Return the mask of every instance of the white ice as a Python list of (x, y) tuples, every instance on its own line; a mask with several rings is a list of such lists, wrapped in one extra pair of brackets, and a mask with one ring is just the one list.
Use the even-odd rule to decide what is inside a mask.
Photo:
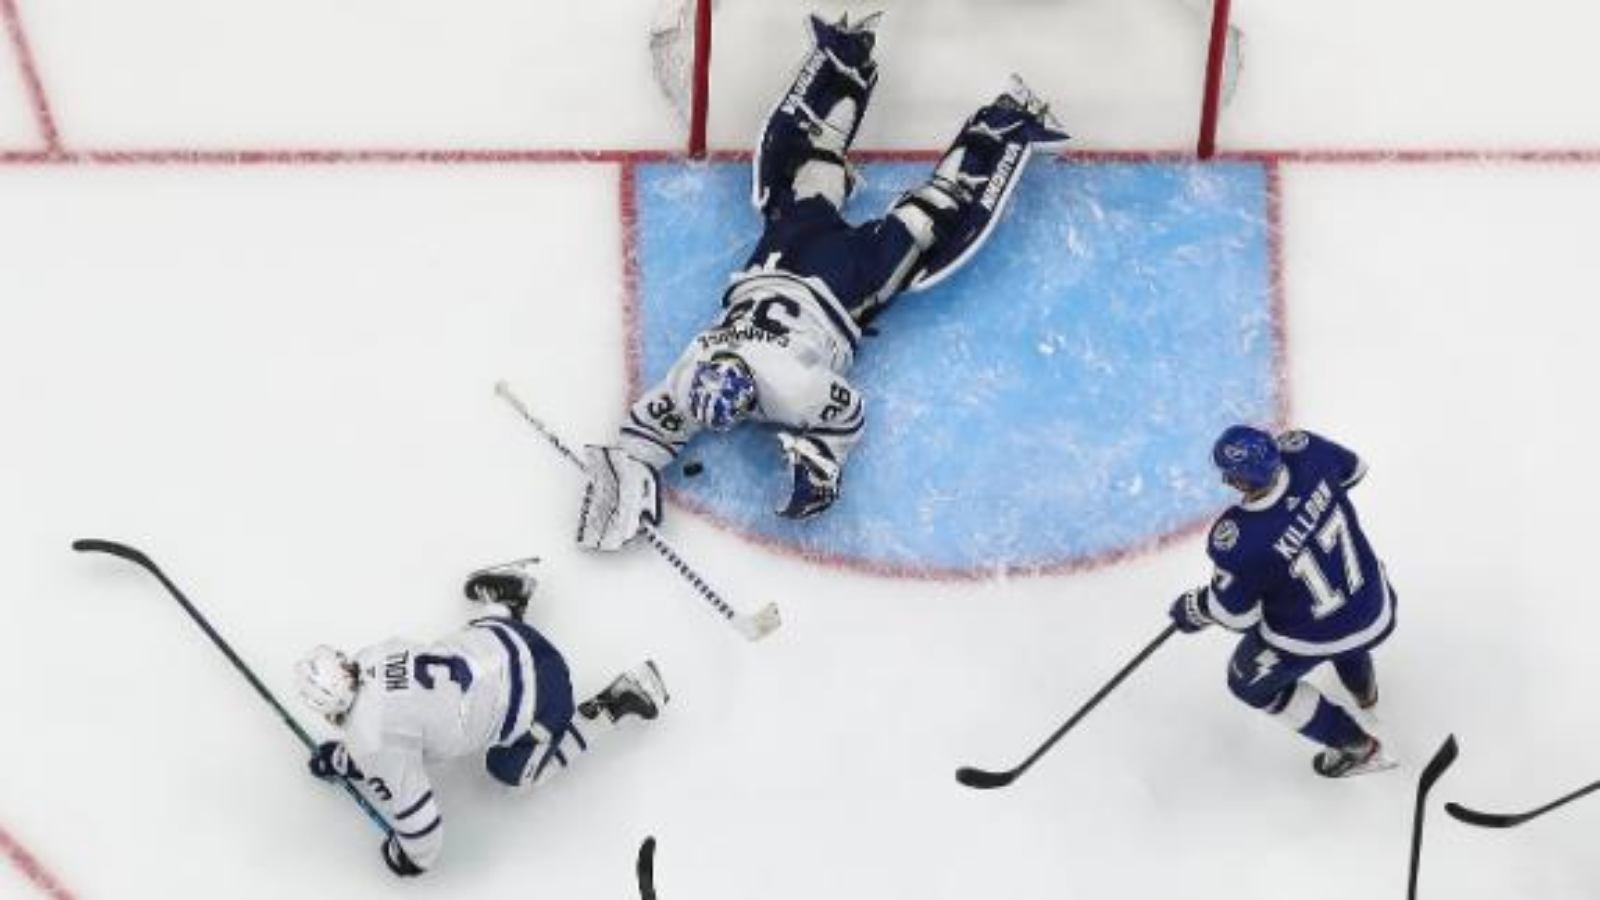
[[(1217, 633), (1172, 642), (1022, 781), (989, 795), (956, 786), (956, 765), (1009, 766), (1163, 626), (1167, 599), (1207, 574), (1198, 540), (1088, 574), (978, 584), (899, 581), (836, 573), (752, 547), (680, 512), (666, 532), (738, 604), (778, 600), (789, 621), (768, 643), (744, 645), (646, 551), (598, 561), (572, 548), (576, 478), (489, 394), (506, 376), (573, 439), (605, 439), (625, 401), (617, 174), (612, 164), (190, 168), (0, 165), (0, 825), (79, 898), (633, 897), (633, 853), (646, 833), (660, 839), (657, 881), (666, 900), (1043, 897), (1349, 900), (1402, 894), (1415, 774), (1448, 732), (1464, 752), (1436, 794), (1490, 809), (1524, 809), (1599, 777), (1590, 512), (1598, 504), (1586, 450), (1595, 442), (1594, 239), (1600, 180), (1595, 7), (1571, 1), (1237, 2), (1249, 57), (1221, 136), (1224, 148), (1585, 150), (1587, 164), (1285, 164), (1282, 191), (1292, 418), (1359, 448), (1373, 467), (1356, 500), (1401, 595), (1401, 628), (1379, 655), (1383, 726), (1404, 766), (1364, 780), (1326, 784), (1309, 772), (1311, 746), (1229, 698), (1222, 681), (1230, 643)], [(384, 2), (18, 1), (68, 148), (673, 148), (682, 138), (650, 79), (644, 37), (654, 0), (593, 4)], [(469, 761), (440, 779), (448, 846), (437, 872), (400, 886), (378, 861), (378, 836), (343, 795), (307, 778), (296, 741), (154, 582), (124, 564), (67, 550), (81, 536), (124, 538), (152, 553), (287, 704), (291, 661), (310, 644), (440, 634), (465, 617), (458, 579), (472, 565), (537, 552), (548, 560), (534, 617), (569, 654), (583, 692), (647, 655), (658, 660), (676, 695), (668, 716), (526, 798), (501, 797)], [(863, 144), (933, 149), (1012, 66), (1058, 101), (1084, 148), (1183, 148), (1193, 132), (1191, 14), (1166, 0), (901, 3), (883, 24), (884, 80)], [(1432, 809), (1421, 896), (1457, 900), (1575, 900), (1600, 895), (1594, 800), (1507, 833), (1468, 830)], [(803, 45), (797, 3), (727, 0), (713, 143), (742, 147)], [(0, 151), (40, 146), (9, 43), (0, 40)], [(0, 897), (46, 896), (0, 858)]]

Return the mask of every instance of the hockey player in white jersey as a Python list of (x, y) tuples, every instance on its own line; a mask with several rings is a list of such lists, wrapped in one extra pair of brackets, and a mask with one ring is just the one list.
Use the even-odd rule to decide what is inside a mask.
[(350, 779), (385, 818), (392, 832), (382, 845), (383, 862), (398, 876), (417, 876), (433, 866), (443, 846), (443, 818), (425, 764), (480, 753), (489, 776), (515, 789), (539, 784), (566, 767), (624, 718), (656, 719), (669, 697), (653, 661), (621, 675), (595, 697), (576, 705), (563, 655), (521, 619), (536, 582), (523, 563), (474, 572), (465, 586), (469, 599), (503, 605), (510, 615), (479, 618), (455, 633), (428, 644), (394, 638), (348, 655), (326, 646), (316, 648), (296, 665), (297, 686), (305, 702), (343, 732), (343, 739), (320, 743), (308, 767), (317, 777)]
[(846, 158), (877, 80), (874, 15), (856, 23), (809, 20), (814, 43), (791, 86), (767, 120), (753, 163), (753, 200), (766, 226), (745, 268), (732, 276), (719, 319), (694, 339), (664, 378), (635, 401), (613, 445), (587, 447), (589, 477), (577, 539), (585, 548), (617, 550), (661, 519), (657, 475), (703, 428), (722, 433), (747, 420), (772, 425), (793, 482), (781, 515), (801, 520), (825, 511), (839, 496), (842, 469), (866, 422), (862, 396), (847, 378), (865, 325), (899, 293), (933, 286), (962, 265), (990, 234), (1034, 149), (1060, 146), (1068, 137), (1021, 80), (969, 118), (927, 183), (903, 195), (883, 218), (852, 226), (841, 215), (855, 176)]

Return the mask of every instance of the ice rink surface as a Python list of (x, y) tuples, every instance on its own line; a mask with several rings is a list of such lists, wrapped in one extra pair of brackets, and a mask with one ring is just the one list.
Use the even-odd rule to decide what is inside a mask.
[[(1219, 144), (1269, 168), (1288, 418), (1357, 448), (1372, 467), (1355, 500), (1400, 595), (1400, 628), (1379, 654), (1381, 730), (1404, 764), (1394, 772), (1330, 784), (1310, 773), (1311, 745), (1234, 701), (1225, 690), (1226, 635), (1174, 639), (1019, 783), (985, 795), (955, 785), (955, 767), (1014, 763), (1164, 626), (1167, 602), (1208, 574), (1198, 537), (1073, 573), (979, 581), (891, 578), (830, 568), (751, 543), (680, 509), (669, 510), (669, 538), (737, 604), (781, 604), (787, 624), (766, 643), (740, 642), (647, 550), (596, 560), (572, 547), (578, 478), (490, 395), (504, 376), (573, 441), (606, 440), (628, 395), (623, 151), (677, 148), (682, 134), (650, 76), (647, 0), (578, 4), (396, 0), (212, 4), (191, 0), (0, 0), (0, 860), (0, 898), (632, 897), (638, 842), (656, 834), (661, 898), (1194, 898), (1330, 900), (1403, 896), (1414, 778), (1448, 732), (1463, 752), (1434, 794), (1485, 809), (1523, 810), (1600, 777), (1590, 517), (1598, 498), (1583, 453), (1594, 440), (1595, 209), (1600, 203), (1599, 59), (1588, 51), (1600, 14), (1581, 2), (1236, 2), (1247, 59)], [(469, 616), (458, 585), (470, 567), (535, 552), (547, 559), (532, 618), (568, 655), (581, 694), (649, 655), (675, 693), (670, 711), (529, 797), (504, 797), (466, 760), (438, 778), (448, 846), (428, 878), (399, 884), (378, 861), (378, 835), (344, 796), (307, 778), (295, 739), (152, 581), (128, 565), (67, 550), (84, 535), (129, 540), (153, 555), (293, 710), (290, 664), (310, 645), (441, 635)], [(883, 80), (862, 146), (933, 151), (1013, 67), (1053, 97), (1083, 151), (1183, 151), (1193, 135), (1199, 21), (1169, 1), (899, 2), (883, 24)], [(1599, 802), (1590, 800), (1509, 832), (1474, 831), (1432, 810), (1420, 896), (1456, 900), (1576, 900), (1600, 896)], [(712, 144), (743, 150), (803, 47), (800, 4), (726, 0)]]

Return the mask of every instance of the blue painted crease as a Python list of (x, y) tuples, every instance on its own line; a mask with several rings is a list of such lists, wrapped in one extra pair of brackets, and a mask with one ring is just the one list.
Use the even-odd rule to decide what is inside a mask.
[[(1277, 408), (1278, 378), (1269, 266), (1266, 172), (1258, 163), (1069, 163), (1031, 166), (1001, 227), (969, 266), (935, 289), (903, 297), (875, 323), (882, 336), (864, 340), (852, 378), (866, 395), (866, 436), (847, 466), (841, 502), (818, 520), (793, 524), (772, 514), (787, 494), (787, 476), (771, 433), (754, 429), (696, 439), (686, 453), (706, 466), (699, 479), (671, 475), (676, 488), (734, 526), (816, 553), (890, 567), (974, 570), (1058, 566), (1138, 547), (1219, 510), (1227, 497), (1209, 467), (1208, 449), (1216, 434), (1231, 421), (1271, 422)], [(662, 376), (690, 338), (712, 320), (728, 274), (741, 264), (758, 237), (759, 219), (748, 203), (749, 170), (743, 164), (641, 165), (637, 180), (641, 376), (646, 384)], [(926, 163), (883, 163), (864, 166), (865, 183), (848, 210), (856, 221), (877, 215), (928, 173)]]

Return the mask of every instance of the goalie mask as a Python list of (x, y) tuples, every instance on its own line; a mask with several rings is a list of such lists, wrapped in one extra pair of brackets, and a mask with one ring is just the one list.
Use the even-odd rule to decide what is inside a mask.
[(1270, 486), (1282, 465), (1281, 457), (1275, 440), (1268, 433), (1243, 425), (1234, 425), (1226, 429), (1213, 447), (1213, 459), (1223, 476), (1223, 480), (1231, 486), (1247, 494), (1263, 491)]
[(336, 725), (341, 724), (346, 714), (354, 702), (358, 683), (356, 666), (342, 651), (324, 645), (317, 647), (297, 663), (295, 669), (297, 690), (307, 705)]
[(719, 432), (727, 431), (744, 419), (757, 403), (757, 386), (748, 365), (741, 357), (729, 352), (720, 352), (696, 365), (690, 389), (690, 414), (706, 428)]

